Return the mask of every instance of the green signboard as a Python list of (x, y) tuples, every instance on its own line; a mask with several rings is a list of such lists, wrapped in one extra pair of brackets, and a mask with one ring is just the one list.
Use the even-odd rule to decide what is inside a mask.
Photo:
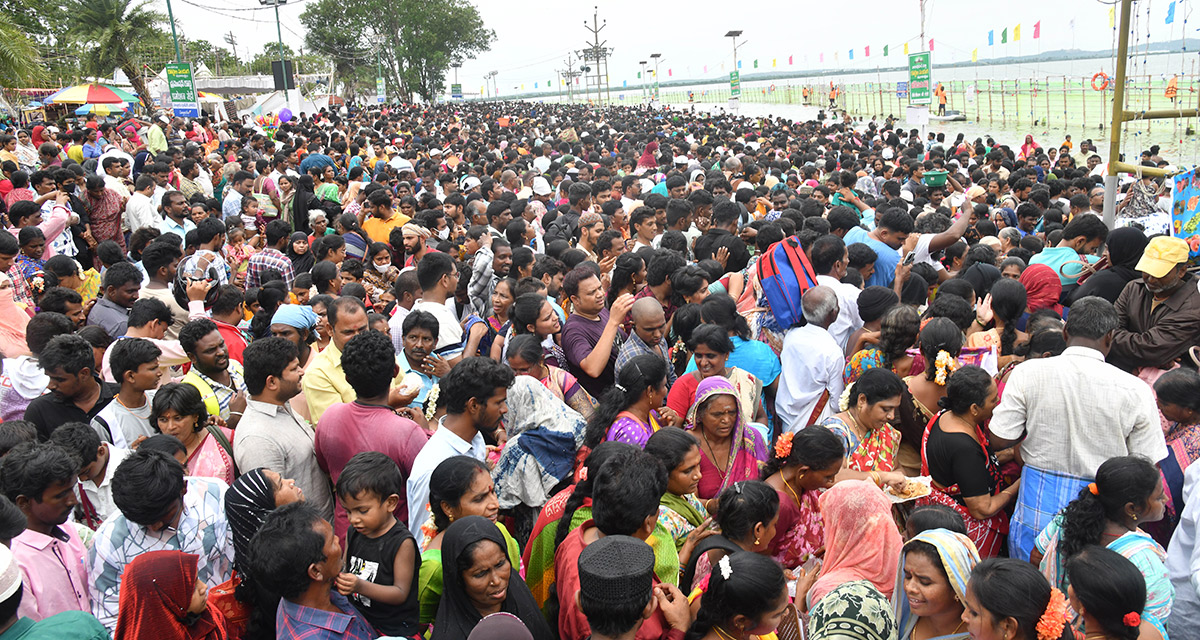
[(175, 115), (181, 117), (198, 117), (200, 113), (197, 93), (194, 83), (191, 64), (187, 62), (177, 62), (165, 64), (165, 71), (172, 110)]
[(376, 80), (376, 101), (378, 104), (382, 104), (386, 101), (385, 84), (384, 78), (380, 76)]
[(451, 97), (455, 99), (459, 99), (463, 98), (462, 85), (460, 84), (451, 84)]
[(931, 54), (927, 52), (909, 54), (909, 81), (908, 86), (909, 104), (920, 105), (928, 105), (932, 103), (931, 69)]
[(740, 73), (735, 70), (730, 72), (730, 97), (737, 97), (741, 95), (740, 82)]

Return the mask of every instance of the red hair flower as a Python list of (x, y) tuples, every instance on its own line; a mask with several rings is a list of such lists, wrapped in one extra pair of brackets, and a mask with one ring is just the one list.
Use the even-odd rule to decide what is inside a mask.
[(1140, 626), (1141, 622), (1140, 615), (1136, 612), (1131, 612), (1126, 614), (1123, 618), (1123, 623), (1128, 627), (1136, 627)]
[(790, 432), (781, 435), (776, 442), (774, 448), (775, 457), (778, 458), (785, 459), (789, 457), (792, 450), (792, 447), (794, 434)]
[(1061, 637), (1064, 628), (1066, 624), (1067, 600), (1060, 590), (1054, 587), (1051, 591), (1051, 596), (1044, 612), (1036, 626), (1038, 640), (1056, 640)]

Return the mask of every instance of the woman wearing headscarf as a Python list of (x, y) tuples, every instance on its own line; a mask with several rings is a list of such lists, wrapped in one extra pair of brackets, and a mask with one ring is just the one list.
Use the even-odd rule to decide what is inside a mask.
[(900, 630), (899, 640), (966, 640), (969, 636), (963, 616), (967, 585), (971, 570), (981, 560), (972, 541), (964, 535), (939, 528), (922, 532), (905, 544), (896, 575), (895, 591), (892, 598), (895, 617)]
[(30, 355), (26, 340), (26, 327), (30, 319), (29, 314), (17, 305), (12, 281), (6, 274), (0, 273), (0, 354), (5, 358), (11, 358)]
[(133, 559), (125, 568), (121, 581), (118, 616), (114, 638), (118, 640), (141, 640), (147, 638), (167, 638), (185, 640), (226, 640), (225, 618), (215, 606), (207, 601), (207, 587), (198, 578), (198, 556), (174, 550), (161, 550), (142, 553)]
[(762, 435), (749, 426), (737, 389), (728, 379), (718, 375), (706, 378), (700, 382), (695, 395), (695, 400), (688, 411), (686, 424), (701, 443), (701, 479), (696, 493), (701, 500), (709, 500), (718, 496), (726, 488), (739, 481), (759, 478), (761, 465), (767, 460), (767, 447)]
[(869, 582), (860, 580), (843, 584), (828, 593), (810, 612), (808, 627), (808, 640), (844, 640), (848, 638), (859, 640), (897, 640), (897, 627), (889, 601)]
[[(278, 507), (304, 500), (303, 492), (292, 479), (283, 478), (276, 472), (263, 468), (258, 468), (243, 474), (232, 483), (225, 494), (225, 513), (230, 529), (234, 548), (235, 594), (237, 602), (250, 609), (248, 628), (256, 637), (274, 637), (275, 605), (279, 600), (257, 587), (247, 572), (248, 564), (247, 557), (250, 541), (260, 528), (268, 515)], [(239, 614), (245, 615), (244, 608), (241, 612), (229, 610), (224, 611), (229, 622), (233, 623)], [(234, 631), (234, 625), (230, 623), (229, 630)]]
[(895, 568), (899, 562), (902, 540), (891, 515), (891, 502), (876, 485), (858, 480), (847, 480), (836, 484), (819, 498), (819, 504), (824, 524), (826, 553), (818, 576), (806, 596), (809, 610), (818, 605), (827, 594), (843, 584), (866, 580), (886, 598), (891, 596), (895, 586)]
[(1027, 134), (1023, 143), (1020, 148), (1020, 153), (1017, 159), (1020, 160), (1032, 159), (1035, 151), (1041, 148), (1039, 144), (1035, 142), (1031, 134)]
[(1108, 267), (1089, 277), (1080, 284), (1070, 295), (1071, 304), (1085, 296), (1098, 296), (1114, 303), (1128, 282), (1140, 279), (1141, 275), (1135, 267), (1149, 241), (1142, 230), (1132, 227), (1121, 227), (1110, 232), (1106, 241), (1105, 257), (1108, 262)]
[[(311, 305), (281, 304), (271, 318), (270, 332), (273, 336), (282, 337), (291, 341), (297, 346), (299, 362), (303, 373), (310, 366), (319, 349), (313, 347), (317, 339), (316, 328), (320, 318)], [(302, 390), (288, 402), (294, 411), (305, 420), (309, 420), (309, 411), (304, 392)]]
[(981, 262), (974, 262), (968, 267), (964, 269), (956, 276), (970, 283), (975, 292), (977, 299), (981, 300), (990, 292), (991, 288), (1001, 277), (1001, 273), (998, 268), (993, 265)]
[(443, 568), (443, 591), (431, 640), (459, 640), (468, 636), (484, 616), (502, 612), (513, 614), (523, 622), (536, 640), (551, 640), (553, 635), (526, 585), (512, 565), (505, 552), (506, 542), (494, 522), (480, 516), (468, 516), (453, 522), (445, 532), (442, 546)]
[(1029, 315), (1042, 309), (1053, 309), (1059, 316), (1063, 316), (1063, 308), (1059, 301), (1062, 291), (1062, 284), (1058, 275), (1052, 267), (1040, 264), (1033, 264), (1026, 268), (1019, 280), (1025, 287), (1027, 294), (1027, 312), (1019, 319), (1017, 329), (1024, 332)]
[(315, 259), (309, 243), (308, 235), (302, 231), (297, 231), (291, 235), (286, 249), (286, 253), (291, 262), (295, 274), (307, 273), (315, 263)]
[(17, 133), (17, 147), (15, 151), (18, 160), (18, 164), (21, 169), (30, 173), (39, 167), (39, 159), (37, 147), (32, 144), (29, 132), (22, 130)]
[(654, 153), (658, 150), (658, 145), (657, 141), (652, 140), (644, 148), (635, 170), (635, 174), (640, 175), (648, 171), (656, 170), (658, 163)]

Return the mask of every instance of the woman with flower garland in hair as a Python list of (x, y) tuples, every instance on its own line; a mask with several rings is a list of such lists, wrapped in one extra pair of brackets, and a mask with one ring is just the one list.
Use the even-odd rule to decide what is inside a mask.
[(740, 552), (723, 557), (717, 564), (708, 582), (696, 618), (685, 636), (685, 640), (754, 640), (758, 638), (774, 638), (776, 629), (783, 620), (789, 604), (784, 572), (773, 560), (757, 554)]
[(769, 554), (786, 568), (800, 567), (824, 546), (824, 531), (817, 499), (823, 491), (833, 486), (844, 462), (845, 448), (840, 438), (826, 428), (815, 425), (794, 433), (783, 433), (776, 442), (771, 456), (762, 472), (762, 479), (778, 493), (780, 503), (777, 531), (768, 548)]
[(1140, 456), (1123, 456), (1108, 459), (1098, 468), (1095, 482), (1090, 483), (1037, 537), (1031, 559), (1051, 583), (1064, 590), (1068, 584), (1067, 563), (1089, 545), (1102, 545), (1132, 561), (1144, 577), (1147, 599), (1143, 615), (1161, 620), (1168, 620), (1175, 591), (1165, 565), (1166, 551), (1146, 533), (1139, 529), (1139, 524), (1160, 521), (1164, 515), (1167, 500), (1160, 472), (1154, 464)]
[(707, 536), (697, 544), (689, 557), (680, 556), (681, 577), (680, 588), (685, 591), (703, 590), (706, 579), (722, 557), (744, 551), (766, 555), (768, 546), (776, 534), (779, 508), (778, 494), (762, 481), (750, 480), (736, 483), (723, 491), (718, 499), (715, 520), (720, 533)]
[(969, 366), (952, 373), (946, 386), (947, 395), (938, 402), (942, 411), (930, 421), (925, 430), (921, 447), (922, 475), (932, 477), (932, 493), (917, 500), (917, 504), (939, 504), (952, 508), (962, 516), (970, 538), (983, 558), (996, 557), (1003, 547), (1008, 528), (1007, 507), (1015, 500), (1020, 481), (1006, 487), (997, 457), (988, 450), (988, 441), (982, 427), (990, 418), (999, 401), (995, 382), (987, 372), (978, 367)]
[(887, 484), (900, 488), (907, 482), (902, 473), (896, 471), (896, 455), (900, 442), (900, 433), (890, 424), (901, 401), (904, 385), (898, 376), (888, 369), (869, 369), (844, 392), (840, 407), (841, 411), (820, 423), (840, 439), (844, 445), (846, 465), (837, 475), (838, 480), (854, 479), (867, 480), (879, 486)]
[(938, 403), (945, 395), (945, 386), (951, 373), (958, 368), (957, 358), (961, 351), (964, 343), (963, 331), (949, 318), (933, 318), (921, 329), (918, 342), (924, 362), (923, 374), (914, 374), (904, 378), (906, 390), (898, 411), (898, 426), (901, 436), (901, 448), (898, 464), (907, 474), (916, 475), (920, 468), (920, 448), (925, 428), (937, 414)]
[[(1145, 582), (1136, 566), (1127, 559), (1111, 550), (1092, 544), (1067, 562), (1067, 572), (1071, 583), (1068, 589), (1068, 599), (1072, 607), (1079, 615), (1078, 623), (1082, 623), (1082, 628), (1076, 631), (1086, 633), (1085, 637), (1109, 640), (1151, 640), (1157, 635), (1166, 639), (1167, 633), (1161, 622), (1151, 616), (1142, 616), (1146, 603)], [(1180, 620), (1180, 627), (1197, 622)]]
[(866, 371), (873, 368), (881, 368), (888, 369), (902, 376), (907, 375), (912, 367), (914, 358), (906, 352), (915, 343), (920, 329), (920, 318), (915, 307), (908, 305), (895, 305), (886, 311), (880, 321), (879, 342), (869, 344), (849, 357), (843, 374), (844, 382), (848, 385), (854, 382)]
[(971, 638), (978, 640), (1076, 640), (1068, 622), (1068, 605), (1066, 597), (1059, 589), (1053, 588), (1031, 563), (1009, 558), (994, 558), (981, 561), (972, 571), (965, 593), (963, 618)]

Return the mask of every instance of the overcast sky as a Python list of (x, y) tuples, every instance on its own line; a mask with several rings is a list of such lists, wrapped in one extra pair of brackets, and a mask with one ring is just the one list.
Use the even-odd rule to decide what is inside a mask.
[[(600, 21), (608, 21), (600, 36), (612, 50), (609, 76), (614, 89), (625, 80), (635, 84), (640, 61), (661, 52), (660, 78), (713, 78), (726, 76), (733, 69), (731, 40), (722, 36), (733, 28), (744, 31), (738, 53), (743, 73), (752, 73), (753, 59), (759, 59), (759, 70), (777, 70), (822, 68), (862, 70), (898, 65), (905, 41), (915, 52), (920, 35), (919, 0), (847, 0), (831, 3), (809, 1), (776, 3), (801, 7), (789, 12), (767, 4), (739, 5), (723, 0), (703, 0), (671, 5), (635, 0), (606, 0), (601, 6)], [(926, 39), (934, 38), (934, 64), (968, 60), (976, 47), (980, 58), (1074, 48), (1093, 50), (1111, 48), (1115, 33), (1109, 28), (1108, 5), (1095, 0), (1008, 0), (1000, 3), (977, 0), (926, 0)], [(556, 4), (474, 0), (486, 24), (497, 33), (491, 49), (458, 70), (465, 93), (479, 92), (484, 74), (495, 69), (501, 95), (525, 85), (526, 91), (555, 78), (556, 69), (564, 69), (567, 53), (589, 45), (593, 6), (582, 2)], [(173, 0), (172, 7), (187, 36), (222, 43), (224, 33), (231, 31), (238, 40), (237, 53), (244, 60), (276, 40), (272, 10), (243, 10), (259, 6), (252, 0)], [(1139, 40), (1164, 41), (1198, 35), (1200, 0), (1136, 3)], [(281, 8), (284, 41), (295, 48), (302, 46), (304, 30), (298, 18), (306, 2), (295, 0)], [(1176, 4), (1174, 25), (1164, 24), (1169, 4)], [(1009, 45), (1000, 45), (1001, 29), (1009, 29)], [(987, 46), (988, 30), (995, 30), (995, 47)], [(1013, 42), (1014, 26), (1021, 25), (1021, 42)], [(1041, 21), (1041, 38), (1034, 39), (1034, 23)], [(883, 58), (883, 45), (889, 45), (891, 58)]]

